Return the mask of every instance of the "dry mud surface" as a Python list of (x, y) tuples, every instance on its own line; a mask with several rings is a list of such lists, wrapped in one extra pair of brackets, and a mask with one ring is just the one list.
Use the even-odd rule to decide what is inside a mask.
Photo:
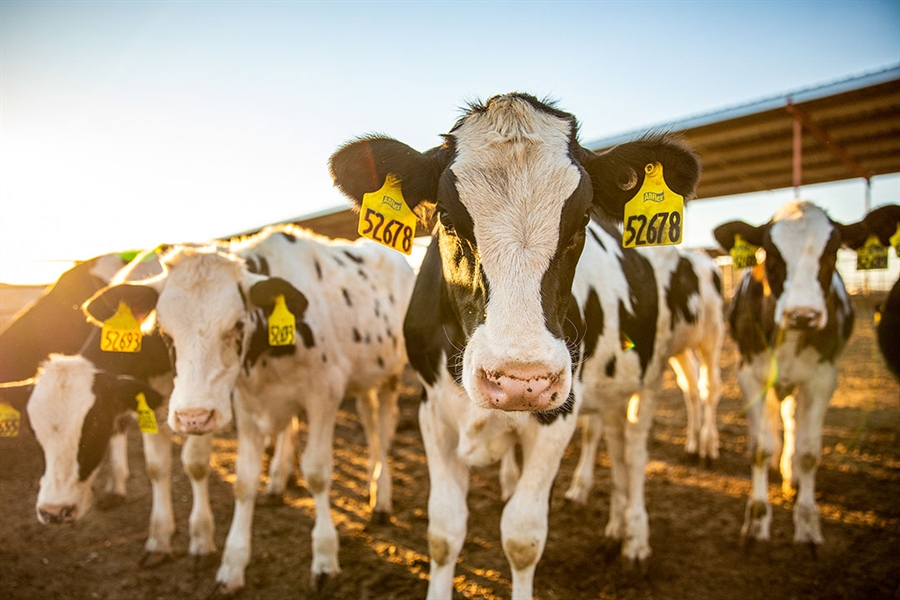
[[(566, 455), (552, 495), (549, 539), (534, 582), (537, 599), (789, 599), (900, 598), (900, 387), (888, 373), (874, 345), (871, 298), (856, 297), (859, 323), (841, 363), (840, 386), (831, 403), (824, 431), (824, 452), (817, 489), (826, 541), (816, 556), (792, 543), (791, 501), (782, 497), (779, 475), (769, 477), (774, 513), (771, 543), (740, 547), (739, 532), (750, 487), (745, 425), (735, 379), (735, 348), (728, 341), (723, 361), (724, 392), (719, 412), (723, 456), (710, 470), (688, 462), (683, 455), (685, 413), (680, 394), (668, 375), (652, 433), (646, 490), (653, 554), (644, 575), (625, 569), (603, 542), (610, 490), (609, 463), (603, 451), (598, 459), (596, 484), (586, 507), (564, 500), (580, 448), (577, 434)], [(149, 484), (143, 471), (140, 438), (135, 425), (129, 435), (131, 475), (126, 503), (105, 513), (94, 508), (81, 522), (70, 526), (41, 526), (33, 512), (42, 465), (39, 448), (29, 431), (0, 442), (0, 599), (203, 599), (211, 592), (217, 564), (196, 567), (187, 553), (187, 524), (191, 503), (190, 487), (173, 446), (175, 512), (178, 526), (171, 560), (153, 569), (139, 568), (150, 509)], [(428, 473), (417, 421), (418, 394), (411, 387), (401, 403), (401, 417), (392, 457), (395, 514), (387, 525), (368, 524), (364, 436), (351, 404), (345, 403), (336, 428), (333, 512), (340, 534), (342, 573), (316, 594), (309, 588), (310, 530), (313, 523), (313, 503), (302, 487), (289, 490), (284, 506), (257, 508), (254, 526), (253, 553), (241, 599), (288, 598), (407, 599), (424, 597), (427, 585), (427, 515)], [(500, 545), (499, 521), (502, 508), (496, 467), (472, 470), (468, 537), (457, 570), (454, 598), (509, 598), (511, 574)], [(235, 456), (234, 434), (221, 436), (215, 444), (211, 490), (218, 548), (222, 549), (233, 511), (231, 485)]]

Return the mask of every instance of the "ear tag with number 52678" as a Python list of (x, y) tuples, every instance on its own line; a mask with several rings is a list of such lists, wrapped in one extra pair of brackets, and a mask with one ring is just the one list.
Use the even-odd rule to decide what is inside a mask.
[(294, 345), (295, 341), (296, 318), (288, 309), (285, 302), (285, 298), (283, 294), (278, 294), (275, 299), (274, 309), (268, 319), (268, 338), (270, 346), (283, 346)]
[(888, 265), (888, 249), (881, 244), (877, 236), (873, 234), (868, 237), (864, 245), (857, 250), (857, 270), (887, 269)]
[(360, 210), (358, 233), (363, 237), (373, 240), (393, 249), (409, 255), (412, 250), (416, 226), (416, 217), (403, 198), (399, 178), (392, 174), (388, 174), (383, 185), (378, 191), (364, 194)]
[(756, 254), (757, 247), (744, 240), (741, 235), (737, 234), (734, 237), (734, 243), (730, 251), (734, 268), (739, 268), (752, 267), (757, 265)]
[(140, 325), (134, 316), (130, 308), (124, 301), (120, 301), (116, 312), (102, 324), (101, 351), (116, 352), (136, 353), (141, 351), (142, 337)]
[(624, 205), (624, 228), (623, 247), (671, 245), (680, 244), (682, 240), (684, 198), (669, 188), (664, 179), (662, 165), (658, 162), (646, 165), (643, 185), (634, 197)]

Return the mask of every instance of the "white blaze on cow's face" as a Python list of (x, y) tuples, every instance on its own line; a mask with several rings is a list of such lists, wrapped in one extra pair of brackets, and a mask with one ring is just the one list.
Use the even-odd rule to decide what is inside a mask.
[[(455, 181), (455, 193), (471, 220), (477, 252), (472, 261), (479, 263), (468, 277), (476, 277), (479, 266), (487, 285), (483, 322), (472, 332), (463, 359), (463, 384), (472, 399), (481, 406), (509, 410), (555, 410), (567, 400), (571, 387), (571, 356), (562, 336), (547, 330), (545, 278), (558, 252), (563, 208), (576, 191), (583, 191), (585, 208), (576, 216), (581, 219), (590, 201), (590, 190), (582, 187), (583, 170), (574, 163), (568, 151), (573, 138), (573, 122), (537, 109), (522, 98), (509, 97), (492, 100), (485, 111), (473, 114), (451, 133), (455, 141), (456, 156), (449, 168)], [(445, 276), (451, 283), (457, 275), (457, 265), (444, 260)]]
[(765, 266), (769, 285), (776, 299), (775, 322), (785, 329), (823, 329), (829, 320), (826, 297), (835, 273), (836, 255), (840, 242), (840, 235), (827, 214), (816, 206), (807, 202), (794, 202), (786, 205), (777, 212), (769, 229), (768, 240), (764, 245), (766, 252)]
[(243, 262), (236, 257), (217, 253), (214, 248), (206, 249), (183, 247), (163, 259), (166, 270), (165, 282), (156, 304), (157, 323), (174, 348), (175, 366), (174, 386), (169, 405), (168, 425), (177, 433), (200, 434), (222, 430), (232, 422), (231, 398), (240, 370), (244, 331), (243, 323), (247, 310), (240, 286), (245, 273)]
[[(45, 469), (41, 478), (36, 508), (38, 518), (43, 524), (71, 522), (80, 518), (89, 510), (93, 500), (92, 485), (109, 438), (89, 440), (82, 440), (88, 415), (95, 404), (93, 389), (95, 368), (89, 361), (79, 356), (51, 355), (39, 370), (34, 389), (27, 404), (27, 410), (32, 428), (44, 454)], [(94, 421), (102, 420), (105, 416), (92, 414), (92, 424), (100, 425)]]

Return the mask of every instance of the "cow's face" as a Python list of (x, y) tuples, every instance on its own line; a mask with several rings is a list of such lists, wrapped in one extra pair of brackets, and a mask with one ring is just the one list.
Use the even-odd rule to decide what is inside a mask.
[(137, 409), (137, 392), (144, 393), (149, 405), (157, 407), (163, 398), (144, 382), (99, 371), (91, 362), (80, 356), (51, 355), (40, 368), (27, 407), (31, 426), (44, 454), (45, 469), (41, 478), (36, 507), (38, 519), (45, 524), (70, 522), (81, 518), (93, 504), (92, 485), (114, 429), (116, 418), (125, 411)]
[(177, 247), (163, 258), (164, 274), (138, 285), (126, 284), (107, 288), (88, 303), (86, 310), (98, 320), (103, 320), (103, 311), (109, 312), (119, 299), (124, 299), (138, 315), (156, 310), (156, 325), (170, 346), (175, 372), (174, 388), (169, 403), (168, 425), (176, 432), (187, 434), (203, 434), (226, 429), (232, 422), (232, 395), (251, 339), (265, 333), (265, 314), (271, 313), (277, 294), (285, 295), (287, 305), (300, 322), (307, 300), (285, 281), (251, 273), (242, 258), (213, 248)]
[(734, 235), (740, 235), (751, 244), (761, 246), (765, 251), (765, 261), (759, 268), (764, 269), (766, 285), (764, 291), (774, 299), (774, 321), (780, 329), (823, 329), (828, 323), (828, 299), (836, 271), (837, 251), (842, 244), (854, 247), (859, 237), (860, 224), (844, 225), (832, 221), (824, 211), (809, 202), (795, 201), (787, 204), (778, 211), (769, 223), (757, 227), (738, 221), (727, 223), (716, 228), (715, 236), (727, 251), (734, 245)]
[(387, 174), (399, 176), (404, 197), (425, 224), (435, 223), (441, 266), (448, 299), (466, 337), (461, 378), (468, 395), (480, 406), (507, 410), (552, 411), (566, 403), (570, 395), (575, 341), (565, 335), (573, 279), (591, 210), (621, 219), (622, 208), (641, 185), (646, 163), (662, 161), (670, 187), (686, 196), (692, 194), (700, 170), (694, 155), (667, 138), (650, 138), (597, 156), (577, 143), (577, 125), (574, 117), (524, 94), (509, 94), (472, 107), (445, 137), (445, 145), (422, 154), (389, 138), (365, 138), (349, 144), (333, 155), (331, 165), (336, 184), (355, 201), (380, 188)]

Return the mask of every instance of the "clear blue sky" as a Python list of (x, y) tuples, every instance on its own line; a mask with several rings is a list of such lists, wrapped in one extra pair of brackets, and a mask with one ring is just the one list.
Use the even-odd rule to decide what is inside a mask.
[[(331, 186), (327, 158), (342, 143), (362, 133), (385, 132), (421, 150), (438, 144), (468, 100), (514, 90), (552, 97), (580, 119), (582, 142), (650, 126), (900, 64), (900, 1), (739, 2), (213, 2), (1, 1), (0, 6), (0, 281), (25, 282), (21, 261), (83, 259), (103, 252), (154, 246), (162, 242), (199, 241), (346, 204)], [(730, 217), (761, 223), (793, 192), (768, 193), (749, 202), (689, 205), (688, 244), (709, 244), (708, 228)], [(829, 206), (833, 217), (847, 221), (862, 217), (862, 182), (809, 188), (804, 195)], [(873, 205), (900, 201), (897, 176), (873, 179)], [(29, 263), (30, 274), (44, 273)]]

